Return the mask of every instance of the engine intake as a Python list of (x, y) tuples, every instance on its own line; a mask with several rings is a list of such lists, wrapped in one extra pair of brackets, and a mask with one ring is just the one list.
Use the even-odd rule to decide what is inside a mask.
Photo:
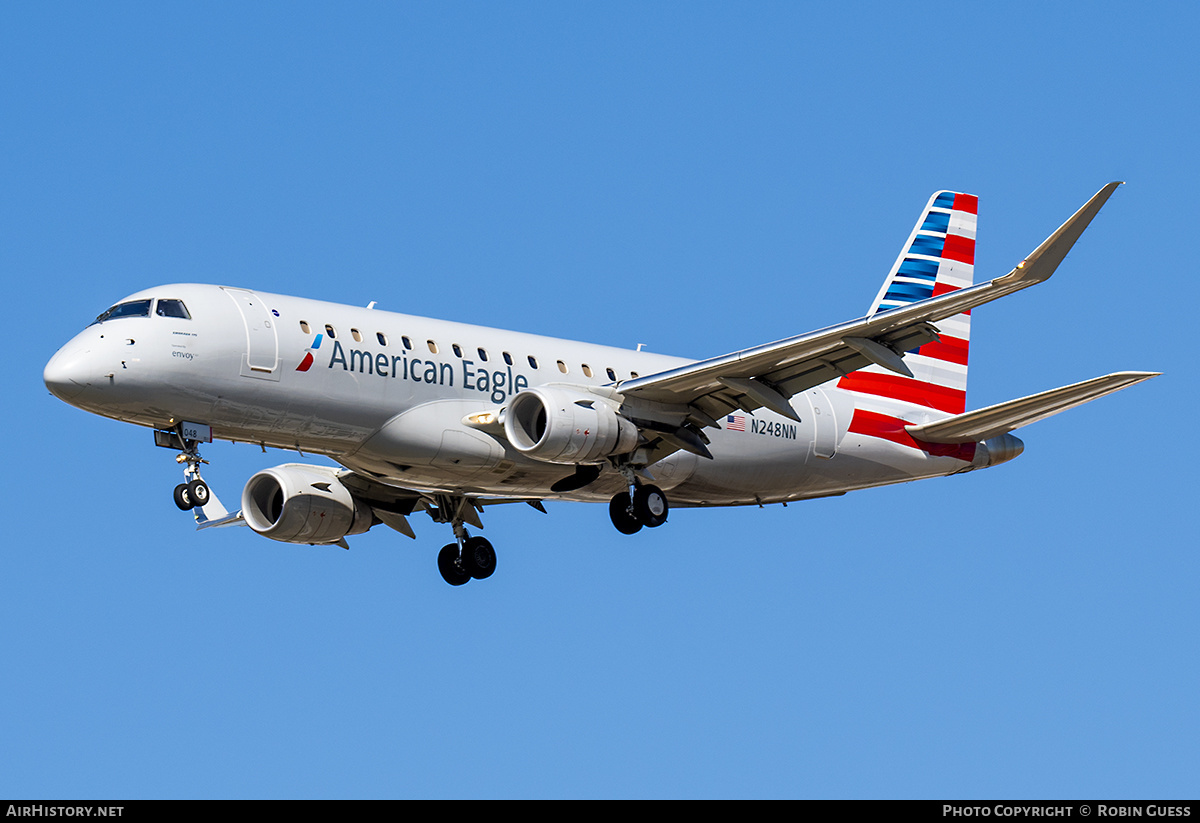
[(516, 395), (505, 411), (504, 429), (507, 439), (519, 451), (535, 459), (553, 463), (574, 464), (598, 462), (611, 455), (623, 454), (632, 451), (638, 444), (638, 427), (619, 413), (614, 403), (600, 396), (569, 388), (543, 386), (523, 390)]
[(243, 491), (241, 501), (243, 517), (251, 528), (260, 535), (283, 542), (314, 544), (336, 543), (347, 535), (364, 533), (373, 524), (373, 515), (369, 508), (354, 498), (339, 480), (335, 469), (299, 464), (286, 464), (259, 472), (250, 478)]

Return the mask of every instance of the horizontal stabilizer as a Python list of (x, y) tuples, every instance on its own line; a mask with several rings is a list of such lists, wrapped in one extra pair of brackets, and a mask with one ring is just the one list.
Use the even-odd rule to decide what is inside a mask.
[(905, 426), (906, 431), (916, 439), (927, 442), (945, 444), (977, 442), (1001, 435), (1156, 376), (1155, 372), (1118, 372), (961, 414), (928, 424)]

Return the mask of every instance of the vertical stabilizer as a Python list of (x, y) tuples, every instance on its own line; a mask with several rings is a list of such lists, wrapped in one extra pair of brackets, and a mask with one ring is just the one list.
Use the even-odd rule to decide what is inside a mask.
[[(977, 212), (977, 196), (941, 190), (931, 197), (872, 305), (867, 317), (972, 285), (973, 281)], [(913, 373), (913, 377), (902, 376), (877, 366), (870, 366), (839, 380), (839, 388), (915, 404), (954, 414), (964, 412), (969, 347), (970, 315), (965, 312), (937, 323), (942, 338), (905, 354), (904, 360)]]

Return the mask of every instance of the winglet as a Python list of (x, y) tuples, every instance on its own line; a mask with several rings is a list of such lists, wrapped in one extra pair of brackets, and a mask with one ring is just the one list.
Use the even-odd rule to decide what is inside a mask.
[(1106, 185), (1090, 199), (1071, 217), (1008, 274), (993, 281), (1000, 285), (1032, 285), (1049, 279), (1087, 227), (1122, 181), (1115, 181)]

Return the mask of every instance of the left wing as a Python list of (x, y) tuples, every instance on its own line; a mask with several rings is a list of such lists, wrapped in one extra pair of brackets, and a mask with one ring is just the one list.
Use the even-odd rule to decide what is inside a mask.
[(717, 418), (737, 408), (752, 412), (762, 406), (795, 419), (796, 415), (787, 401), (793, 395), (872, 364), (910, 376), (901, 354), (939, 338), (936, 323), (1048, 279), (1120, 183), (1114, 181), (1103, 188), (1008, 274), (991, 281), (942, 294), (864, 318), (621, 383), (617, 389), (625, 398), (687, 407), (692, 421), (715, 427)]
[[(525, 503), (545, 513), (540, 498), (518, 497), (490, 497), (422, 492), (381, 483), (347, 469), (338, 469), (326, 466), (305, 464), (303, 470), (319, 474), (340, 485), (357, 501), (370, 509), (374, 523), (381, 523), (411, 538), (417, 537), (407, 518), (413, 514), (424, 510), (437, 522), (450, 522), (456, 518), (469, 525), (483, 529), (479, 514), (485, 506), (512, 503)], [(198, 530), (235, 525), (249, 525), (241, 509), (229, 514), (210, 489), (210, 503), (194, 511)], [(322, 495), (328, 494), (328, 484), (320, 484)]]

